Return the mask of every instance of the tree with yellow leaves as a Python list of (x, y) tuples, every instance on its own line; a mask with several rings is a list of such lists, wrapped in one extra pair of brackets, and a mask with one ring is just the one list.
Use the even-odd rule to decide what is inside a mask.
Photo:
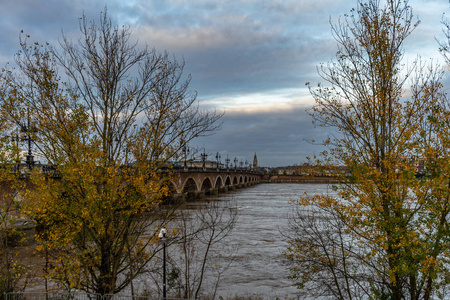
[[(18, 134), (10, 130), (7, 120), (3, 119), (0, 122), (0, 127), (5, 134), (0, 137), (0, 243), (0, 298), (3, 299), (3, 295), (7, 293), (20, 291), (24, 289), (27, 282), (26, 278), (29, 272), (25, 263), (18, 258), (16, 254), (18, 246), (23, 245), (23, 232), (19, 230), (18, 224), (23, 225), (26, 221), (20, 211), (20, 193), (24, 188), (25, 182), (20, 179), (17, 162), (19, 153)], [(5, 72), (0, 79), (0, 98), (3, 98), (7, 92), (11, 77), (11, 72)]]
[[(338, 45), (336, 60), (319, 68), (319, 75), (330, 85), (309, 87), (316, 104), (311, 114), (316, 124), (336, 128), (336, 134), (325, 143), (331, 148), (324, 161), (345, 166), (350, 177), (342, 175), (333, 195), (302, 196), (294, 202), (296, 208), (290, 219), (291, 234), (286, 255), (292, 262), (291, 274), (297, 285), (309, 293), (341, 299), (428, 299), (445, 296), (449, 276), (448, 261), (450, 253), (448, 217), (450, 210), (450, 136), (448, 130), (450, 122), (450, 112), (439, 82), (442, 72), (417, 61), (407, 69), (402, 66), (404, 41), (418, 25), (406, 0), (368, 1), (358, 1), (357, 9), (331, 28)], [(424, 173), (418, 166), (424, 164)]]
[[(0, 296), (2, 300), (5, 293), (16, 292), (23, 290), (28, 282), (27, 277), (29, 270), (25, 263), (16, 255), (18, 246), (24, 245), (23, 231), (18, 228), (18, 225), (23, 225), (26, 221), (20, 211), (19, 193), (23, 190), (24, 181), (20, 180), (19, 175), (14, 169), (15, 163), (8, 155), (0, 158), (0, 180), (1, 184), (0, 197)], [(0, 146), (6, 152), (13, 153), (9, 146), (8, 137), (4, 137), (0, 142)]]
[[(105, 12), (101, 14), (99, 25), (87, 21), (84, 16), (80, 20), (81, 37), (74, 43), (63, 35), (59, 47), (28, 43), (29, 37), (21, 40), (22, 49), (16, 56), (18, 69), (1, 104), (2, 119), (9, 121), (10, 127), (28, 131), (36, 151), (52, 168), (52, 174), (35, 168), (30, 176), (33, 187), (23, 195), (24, 209), (37, 223), (39, 247), (49, 256), (44, 274), (69, 289), (77, 289), (100, 294), (114, 294), (133, 284), (133, 279), (144, 272), (147, 264), (155, 254), (152, 247), (155, 243), (157, 226), (163, 224), (167, 214), (159, 208), (162, 198), (168, 191), (162, 184), (158, 170), (171, 160), (176, 159), (183, 146), (195, 137), (210, 134), (218, 128), (219, 113), (199, 111), (195, 93), (189, 91), (190, 76), (183, 80), (184, 64), (170, 58), (168, 53), (159, 53), (131, 42), (131, 33), (128, 27), (120, 27), (112, 25)], [(23, 119), (31, 120), (27, 129)]]

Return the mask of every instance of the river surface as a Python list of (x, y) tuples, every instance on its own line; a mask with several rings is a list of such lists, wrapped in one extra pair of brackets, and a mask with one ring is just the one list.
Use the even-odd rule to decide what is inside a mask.
[(289, 273), (289, 267), (286, 263), (282, 253), (286, 250), (287, 244), (283, 235), (289, 234), (287, 226), (287, 216), (294, 206), (288, 202), (297, 198), (306, 192), (311, 195), (331, 192), (331, 186), (326, 184), (275, 184), (262, 184), (217, 196), (216, 199), (226, 205), (232, 205), (238, 208), (238, 218), (234, 230), (227, 238), (227, 243), (235, 248), (237, 252), (231, 265), (222, 275), (217, 295), (225, 298), (235, 296), (259, 296), (265, 299), (297, 299), (296, 295), (297, 291), (292, 281), (288, 279)]

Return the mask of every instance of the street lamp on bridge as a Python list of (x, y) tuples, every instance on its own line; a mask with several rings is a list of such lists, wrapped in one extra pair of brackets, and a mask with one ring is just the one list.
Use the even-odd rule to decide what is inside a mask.
[(216, 153), (217, 168), (219, 171), (220, 167), (220, 162), (221, 156), (219, 152)]
[(228, 155), (227, 153), (227, 158), (225, 160), (226, 166), (227, 171), (229, 167), (230, 160), (228, 156)]
[(183, 145), (182, 151), (184, 155), (184, 168), (188, 167), (187, 166), (187, 155), (188, 157), (190, 150), (188, 146), (187, 148), (186, 144), (184, 147)]
[(203, 169), (205, 169), (205, 163), (208, 156), (205, 152), (205, 148), (203, 153), (201, 153), (201, 157), (203, 165)]
[(237, 170), (237, 164), (238, 160), (236, 156), (234, 159), (235, 170)]
[(34, 157), (32, 154), (32, 134), (36, 132), (37, 132), (37, 130), (35, 126), (31, 124), (29, 113), (29, 111), (28, 110), (27, 122), (22, 122), (18, 125), (20, 125), (21, 132), (23, 133), (22, 141), (27, 141), (28, 145), (28, 154), (26, 158), (26, 162), (28, 165), (29, 169), (31, 169), (35, 162), (34, 161)]

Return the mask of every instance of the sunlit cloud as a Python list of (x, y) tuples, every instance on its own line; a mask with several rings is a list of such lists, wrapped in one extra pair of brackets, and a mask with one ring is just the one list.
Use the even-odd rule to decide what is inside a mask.
[(283, 90), (275, 92), (259, 93), (251, 93), (243, 95), (237, 95), (233, 97), (221, 97), (210, 99), (202, 102), (208, 106), (224, 109), (228, 112), (236, 112), (248, 114), (266, 112), (288, 112), (295, 108), (302, 107), (312, 106), (314, 102), (306, 89), (292, 89), (288, 90)]

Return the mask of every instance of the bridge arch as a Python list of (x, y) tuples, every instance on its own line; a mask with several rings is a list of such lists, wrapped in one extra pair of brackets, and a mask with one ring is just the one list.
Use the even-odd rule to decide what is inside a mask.
[(216, 179), (215, 183), (214, 188), (217, 188), (215, 189), (222, 187), (224, 185), (223, 182), (221, 175), (220, 177), (219, 175)]
[(233, 181), (233, 185), (237, 185), (238, 183), (238, 181), (237, 176), (234, 176)]
[(232, 181), (230, 177), (231, 176), (228, 176), (226, 177), (225, 186), (231, 186), (232, 185)]
[(205, 191), (207, 192), (212, 189), (212, 183), (210, 178), (208, 177), (207, 177), (203, 180), (200, 191)]
[(241, 175), (240, 174), (239, 181), (240, 184), (243, 183), (243, 176)]
[(194, 192), (198, 191), (198, 189), (197, 185), (195, 181), (192, 177), (189, 177), (185, 182), (182, 191), (184, 193)]

